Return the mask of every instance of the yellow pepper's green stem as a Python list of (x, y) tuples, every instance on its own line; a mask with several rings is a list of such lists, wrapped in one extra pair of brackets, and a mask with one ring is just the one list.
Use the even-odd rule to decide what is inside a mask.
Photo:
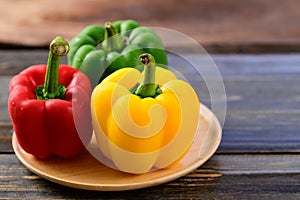
[(67, 89), (62, 85), (58, 83), (59, 66), (60, 62), (60, 56), (64, 56), (68, 53), (69, 49), (69, 45), (67, 41), (62, 37), (61, 36), (57, 36), (51, 43), (49, 49), (48, 61), (47, 65), (47, 69), (45, 77), (44, 85), (37, 88), (35, 92), (38, 99), (43, 99), (43, 100), (59, 98), (59, 99), (63, 99), (66, 91)]
[(105, 24), (105, 32), (104, 39), (105, 39), (102, 44), (102, 48), (107, 51), (109, 52), (114, 51), (120, 51), (123, 49), (124, 45), (124, 41), (121, 36), (120, 36), (115, 28), (112, 23), (108, 22), (106, 23)]
[(139, 56), (141, 61), (144, 65), (144, 76), (141, 84), (140, 84), (135, 92), (135, 94), (143, 98), (150, 97), (155, 97), (161, 93), (161, 91), (158, 86), (155, 82), (155, 68), (156, 68), (155, 64), (155, 60), (153, 56), (150, 54), (146, 53)]

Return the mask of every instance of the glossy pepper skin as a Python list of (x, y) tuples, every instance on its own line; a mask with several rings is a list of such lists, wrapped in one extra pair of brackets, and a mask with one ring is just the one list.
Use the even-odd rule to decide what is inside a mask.
[(131, 173), (144, 173), (150, 171), (153, 167), (158, 169), (168, 167), (181, 159), (189, 149), (193, 141), (197, 129), (200, 110), (200, 104), (197, 95), (191, 86), (187, 83), (178, 79), (171, 71), (155, 66), (153, 59), (150, 54), (142, 54), (141, 58), (146, 64), (143, 74), (133, 68), (123, 68), (113, 73), (101, 82), (94, 90), (92, 94), (91, 101), (92, 122), (98, 145), (103, 154), (112, 161), (119, 170)]
[(118, 69), (126, 67), (130, 67), (143, 68), (138, 59), (138, 56), (143, 53), (150, 53), (155, 57), (157, 64), (163, 67), (167, 67), (167, 58), (165, 50), (161, 40), (158, 35), (148, 28), (139, 25), (136, 21), (130, 20), (122, 20), (111, 23), (106, 23), (105, 27), (98, 25), (90, 25), (85, 28), (76, 36), (70, 41), (70, 52), (68, 55), (68, 64), (85, 73), (89, 78), (93, 88), (107, 76)]
[[(90, 139), (92, 131), (89, 105), (90, 100), (91, 88), (88, 78), (81, 72), (67, 65), (59, 65), (59, 56), (66, 54), (68, 50), (68, 45), (63, 38), (57, 36), (51, 44), (48, 62), (48, 65), (35, 65), (27, 68), (17, 75), (12, 78), (9, 87), (8, 109), (19, 145), (28, 153), (38, 158), (47, 158), (53, 155), (69, 158), (77, 155), (84, 147)], [(77, 131), (77, 127), (86, 134), (80, 137)], [(79, 124), (75, 124), (74, 120), (75, 118)]]

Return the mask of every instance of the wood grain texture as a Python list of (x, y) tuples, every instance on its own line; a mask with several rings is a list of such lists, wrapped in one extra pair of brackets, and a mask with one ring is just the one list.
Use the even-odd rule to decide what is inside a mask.
[[(34, 0), (29, 2), (25, 0), (0, 0), (0, 15), (1, 19), (0, 26), (0, 42), (4, 45), (11, 45), (37, 47), (47, 46), (55, 35), (62, 35), (69, 39), (78, 33), (85, 26), (92, 23), (103, 24), (107, 21), (113, 21), (121, 19), (133, 19), (139, 21), (142, 25), (154, 27), (162, 27), (172, 29), (183, 33), (191, 37), (203, 45), (211, 52), (282, 52), (295, 51), (299, 52), (300, 42), (300, 30), (298, 27), (298, 19), (300, 18), (299, 1), (295, 0), (259, 0), (245, 1), (234, 0), (222, 1), (214, 0), (210, 1), (204, 0), (189, 0), (185, 1), (175, 0), (152, 0), (150, 6), (148, 1), (143, 0), (139, 1), (127, 0), (121, 2), (105, 0), (100, 1), (88, 0), (63, 1), (55, 0), (43, 0), (45, 1)], [(165, 44), (169, 46), (182, 46), (178, 41), (170, 40), (173, 42)]]
[[(300, 197), (299, 164), (299, 156), (273, 155), (259, 155), (235, 155), (237, 156), (216, 155), (203, 166), (192, 173), (179, 179), (163, 185), (142, 189), (130, 191), (116, 192), (102, 192), (73, 189), (59, 185), (38, 177), (30, 172), (18, 161), (14, 155), (0, 155), (1, 164), (0, 197), (12, 199), (43, 199), (47, 198), (56, 199), (174, 199), (251, 199), (255, 198), (264, 199), (296, 199)], [(283, 172), (276, 169), (287, 169), (287, 172)]]
[(10, 122), (8, 123), (0, 123), (0, 142), (1, 146), (0, 147), (0, 152), (3, 153), (12, 153), (12, 142), (11, 144), (12, 138), (12, 126)]
[[(300, 199), (300, 161), (299, 157), (300, 145), (299, 123), (300, 119), (300, 93), (299, 88), (300, 78), (300, 54), (264, 54), (260, 55), (254, 54), (241, 55), (229, 54), (214, 54), (212, 57), (221, 73), (224, 81), (227, 95), (227, 112), (222, 141), (217, 153), (207, 162), (195, 171), (183, 177), (162, 185), (138, 190), (118, 192), (100, 192), (80, 190), (62, 186), (48, 181), (33, 174), (22, 165), (15, 156), (11, 147), (11, 140), (12, 128), (7, 109), (8, 85), (11, 77), (26, 67), (33, 64), (44, 63), (47, 56), (47, 50), (0, 50), (0, 57), (0, 199), (149, 199), (267, 199)], [(203, 80), (196, 80), (192, 72), (188, 69), (183, 71), (192, 83), (201, 83), (197, 87), (203, 92), (202, 103), (210, 104), (210, 98), (206, 96), (207, 91), (203, 85)], [(185, 54), (192, 59), (200, 59), (192, 54)]]

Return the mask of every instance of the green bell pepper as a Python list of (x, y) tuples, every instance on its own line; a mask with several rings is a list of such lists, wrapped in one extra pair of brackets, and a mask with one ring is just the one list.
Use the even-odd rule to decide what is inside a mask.
[(131, 20), (121, 20), (113, 23), (107, 22), (104, 27), (99, 25), (90, 25), (86, 27), (76, 36), (70, 41), (70, 51), (68, 55), (68, 65), (80, 70), (88, 76), (91, 82), (92, 87), (94, 87), (99, 83), (107, 76), (117, 70), (126, 67), (134, 67), (142, 71), (143, 67), (138, 58), (140, 54), (147, 53), (152, 54), (155, 59), (158, 66), (167, 68), (167, 55), (161, 40), (155, 32), (149, 28), (141, 26), (135, 21)]

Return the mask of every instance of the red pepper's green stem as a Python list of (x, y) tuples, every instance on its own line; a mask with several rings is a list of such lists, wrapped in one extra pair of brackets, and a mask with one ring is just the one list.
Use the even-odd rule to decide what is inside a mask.
[(144, 74), (142, 82), (138, 87), (136, 91), (135, 90), (135, 94), (141, 97), (141, 98), (152, 97), (154, 98), (162, 92), (158, 86), (155, 82), (155, 70), (156, 66), (154, 57), (150, 54), (145, 53), (145, 54), (140, 55), (140, 59), (141, 61), (144, 65)]
[(64, 96), (67, 89), (61, 84), (58, 83), (59, 66), (60, 62), (60, 56), (64, 56), (68, 53), (69, 49), (69, 45), (67, 41), (62, 37), (61, 36), (57, 36), (51, 43), (50, 45), (50, 49), (48, 59), (47, 68), (44, 85), (37, 88), (35, 92), (38, 99), (46, 100), (51, 99), (64, 99)]
[(124, 41), (121, 36), (120, 36), (115, 28), (112, 23), (108, 22), (106, 23), (105, 24), (105, 35), (104, 39), (105, 39), (102, 44), (102, 48), (107, 51), (109, 52), (114, 51), (120, 51), (123, 49), (124, 45)]

